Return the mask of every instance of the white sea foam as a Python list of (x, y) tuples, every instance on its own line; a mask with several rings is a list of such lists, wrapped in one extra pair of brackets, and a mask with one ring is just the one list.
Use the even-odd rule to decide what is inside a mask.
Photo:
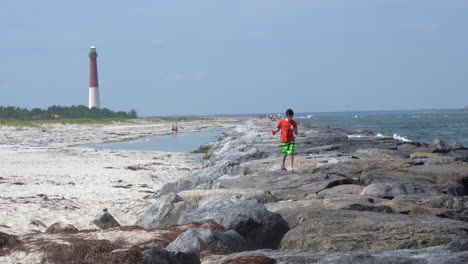
[(361, 135), (347, 135), (348, 138), (362, 138), (367, 136)]
[(408, 139), (397, 134), (393, 134), (393, 138), (404, 142), (410, 142), (412, 141)]
[[(397, 140), (399, 140), (405, 142), (410, 142), (412, 141), (408, 139), (397, 134), (393, 134), (393, 136), (392, 137)], [(379, 134), (376, 135), (376, 137), (385, 137), (385, 136), (379, 133)]]

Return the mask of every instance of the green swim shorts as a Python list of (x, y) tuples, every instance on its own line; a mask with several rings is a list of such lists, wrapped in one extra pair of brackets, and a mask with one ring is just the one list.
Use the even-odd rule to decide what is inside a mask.
[(289, 154), (294, 154), (295, 148), (295, 141), (291, 141), (287, 142), (281, 143), (282, 151), (283, 156), (285, 156)]

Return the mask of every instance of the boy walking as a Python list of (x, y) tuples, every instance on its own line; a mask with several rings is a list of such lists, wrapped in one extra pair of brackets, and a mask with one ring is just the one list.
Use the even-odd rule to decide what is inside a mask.
[(286, 109), (286, 118), (279, 121), (277, 125), (277, 129), (272, 131), (273, 135), (281, 129), (281, 140), (282, 154), (283, 156), (281, 168), (284, 171), (286, 171), (285, 162), (288, 154), (291, 158), (291, 171), (294, 171), (294, 157), (295, 143), (295, 139), (294, 135), (297, 135), (298, 133), (297, 123), (293, 119), (294, 113), (292, 109)]

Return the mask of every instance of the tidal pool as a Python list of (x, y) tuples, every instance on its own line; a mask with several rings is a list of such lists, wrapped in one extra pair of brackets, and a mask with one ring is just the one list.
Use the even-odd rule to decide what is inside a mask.
[(227, 129), (216, 129), (202, 132), (180, 132), (175, 135), (171, 134), (158, 136), (146, 137), (132, 140), (116, 142), (87, 145), (83, 146), (84, 147), (100, 149), (127, 150), (159, 151), (176, 152), (190, 152), (198, 149), (200, 144), (207, 144), (217, 140)]

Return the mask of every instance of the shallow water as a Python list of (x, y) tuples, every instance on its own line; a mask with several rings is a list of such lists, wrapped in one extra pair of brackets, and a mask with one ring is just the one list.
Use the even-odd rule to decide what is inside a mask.
[(95, 144), (82, 146), (84, 147), (100, 149), (127, 150), (159, 151), (176, 152), (190, 152), (198, 149), (200, 144), (207, 144), (216, 140), (227, 130), (223, 129), (217, 129), (213, 130), (200, 132), (180, 132), (174, 136), (173, 134), (160, 136), (146, 137), (133, 140), (109, 143)]

